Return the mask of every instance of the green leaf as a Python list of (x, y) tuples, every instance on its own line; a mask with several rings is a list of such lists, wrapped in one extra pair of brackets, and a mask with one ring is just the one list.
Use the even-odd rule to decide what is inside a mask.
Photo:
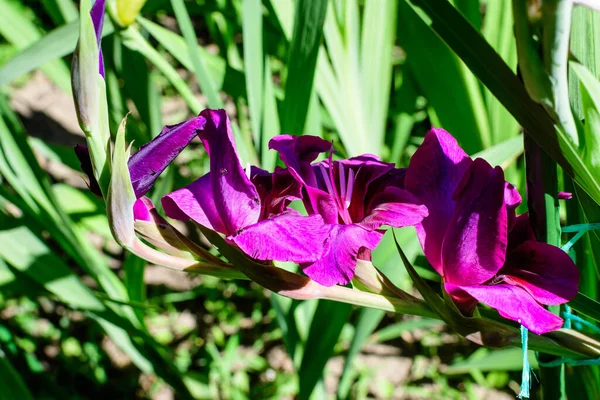
[[(522, 350), (517, 348), (488, 351), (482, 356), (476, 352), (466, 360), (452, 363), (451, 365), (444, 369), (444, 373), (450, 375), (465, 374), (474, 369), (485, 372), (492, 371), (521, 371), (523, 367), (523, 363)], [(530, 364), (533, 369), (537, 369), (537, 361), (534, 352), (530, 351), (528, 354)]]
[(487, 113), (481, 92), (477, 84), (462, 63), (432, 31), (428, 26), (410, 6), (405, 1), (401, 1), (399, 7), (398, 35), (400, 43), (407, 53), (407, 63), (421, 90), (435, 111), (443, 128), (447, 130), (453, 134), (467, 153), (471, 154), (488, 147), (491, 143)]
[(587, 68), (580, 64), (573, 62), (569, 65), (580, 80), (580, 84), (581, 106), (585, 120), (584, 127), (583, 159), (590, 170), (598, 176), (600, 172), (600, 139), (598, 133), (600, 130), (600, 82)]
[(568, 303), (570, 307), (582, 314), (588, 317), (593, 319), (598, 322), (600, 322), (600, 303), (580, 293), (578, 293), (575, 298)]
[(285, 99), (282, 105), (281, 120), (282, 133), (302, 134), (306, 122), (311, 94), (313, 86), (317, 57), (321, 43), (323, 26), (327, 7), (327, 0), (298, 0), (296, 7), (294, 29), (288, 61), (288, 70), (285, 88)]
[(355, 332), (348, 350), (339, 382), (337, 393), (337, 397), (343, 399), (348, 398), (352, 383), (351, 378), (352, 364), (355, 357), (359, 354), (362, 347), (364, 345), (371, 334), (377, 327), (385, 315), (384, 311), (372, 309), (364, 308), (360, 310), (358, 320), (355, 327)]
[[(260, 138), (261, 122), (263, 114), (263, 80), (265, 76), (264, 63), (262, 27), (263, 23), (262, 4), (260, 0), (243, 0), (242, 4), (243, 42), (244, 66), (246, 77), (248, 104), (252, 129), (253, 137), (256, 144), (260, 144)], [(269, 75), (267, 79), (271, 79)]]
[(505, 168), (520, 156), (523, 152), (523, 137), (521, 135), (507, 139), (487, 149), (472, 155), (472, 158), (482, 158), (484, 159), (493, 166), (499, 165)]
[[(19, 10), (20, 3), (6, 1), (0, 2), (0, 33), (7, 41), (15, 46), (20, 50), (25, 49), (40, 40), (43, 36), (34, 22), (24, 13)], [(63, 90), (67, 92), (70, 91), (70, 74), (69, 70), (62, 60), (51, 59), (48, 63), (38, 64), (47, 76), (52, 80)]]
[[(600, 34), (600, 12), (585, 7), (574, 7), (572, 17), (570, 50), (574, 57), (583, 65), (587, 67), (594, 77), (600, 78), (600, 39), (598, 39)], [(575, 115), (579, 120), (583, 119), (583, 110), (580, 101), (580, 82), (578, 77), (573, 70), (569, 70), (569, 95), (572, 107)]]
[(33, 397), (22, 378), (7, 358), (5, 353), (0, 350), (0, 398), (8, 400), (12, 399), (33, 400)]
[(186, 8), (183, 0), (171, 0), (171, 4), (175, 13), (177, 21), (185, 39), (195, 75), (196, 75), (201, 92), (207, 97), (209, 106), (214, 109), (223, 108), (223, 103), (218, 92), (215, 88), (211, 78), (208, 74), (205, 62), (197, 48), (197, 40), (191, 20)]
[(324, 369), (327, 362), (333, 353), (334, 347), (337, 342), (342, 329), (348, 320), (352, 307), (351, 305), (327, 301), (319, 301), (315, 314), (310, 325), (310, 330), (305, 345), (302, 361), (298, 372), (300, 385), (298, 398), (304, 400), (309, 398), (318, 381), (323, 377)]

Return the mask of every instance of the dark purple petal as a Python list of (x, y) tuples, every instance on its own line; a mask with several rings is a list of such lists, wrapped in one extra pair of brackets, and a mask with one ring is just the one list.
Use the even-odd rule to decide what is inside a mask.
[(215, 231), (229, 235), (227, 228), (221, 217), (221, 211), (217, 206), (212, 191), (211, 171), (202, 177), (190, 184), (180, 189), (170, 193), (162, 197), (162, 204), (167, 216), (174, 219), (185, 221), (191, 219), (196, 222)]
[(250, 257), (259, 260), (273, 260), (299, 263), (312, 262), (320, 258), (323, 252), (325, 240), (329, 231), (328, 226), (324, 225), (322, 217), (318, 215), (310, 216), (303, 216), (295, 212), (287, 212), (242, 229), (240, 233), (228, 238)]
[(105, 76), (103, 58), (101, 47), (101, 42), (103, 26), (105, 11), (106, 0), (96, 0), (90, 12), (90, 16), (93, 23), (99, 50), (99, 71), (100, 75), (104, 78)]
[(140, 220), (144, 221), (153, 222), (154, 218), (152, 217), (151, 210), (155, 208), (152, 202), (149, 198), (144, 196), (136, 200), (133, 207), (134, 220)]
[(498, 310), (501, 316), (518, 322), (534, 333), (539, 334), (543, 334), (561, 328), (563, 321), (561, 318), (545, 309), (543, 306), (536, 302), (532, 296), (525, 290), (519, 287), (506, 284), (491, 285), (489, 286), (484, 285), (453, 287), (447, 284), (447, 289), (455, 293), (461, 290), (472, 296), (481, 302), (489, 306)]
[(530, 225), (528, 212), (517, 216), (516, 217), (508, 235), (508, 241), (507, 254), (509, 252), (523, 243), (529, 240), (536, 240), (535, 234), (533, 230)]
[(74, 146), (74, 151), (80, 163), (81, 170), (88, 176), (89, 182), (88, 186), (91, 192), (100, 197), (103, 197), (101, 190), (97, 181), (94, 175), (93, 168), (88, 147), (85, 145), (78, 144)]
[(565, 303), (573, 299), (578, 292), (579, 278), (579, 272), (574, 262), (564, 251), (557, 247), (544, 243), (530, 240), (525, 242), (508, 254), (505, 267), (500, 271), (499, 275), (506, 283), (519, 286), (528, 291), (530, 295), (540, 303), (548, 305), (557, 305)]
[(281, 213), (286, 210), (291, 201), (302, 199), (302, 185), (290, 174), (288, 170), (277, 166), (273, 174), (259, 168), (253, 166), (251, 169), (251, 181), (255, 186), (258, 192), (261, 202), (261, 214), (260, 221)]
[[(237, 153), (229, 121), (225, 110), (203, 110), (200, 115), (206, 119), (205, 129), (198, 134), (210, 158), (211, 183), (213, 200), (218, 209), (225, 229), (222, 233), (228, 235), (233, 235), (240, 229), (258, 222), (261, 210), (260, 199), (257, 191), (242, 167)], [(205, 196), (210, 196), (209, 192), (201, 194)]]
[(329, 153), (333, 151), (333, 147), (331, 143), (318, 137), (309, 135), (305, 136), (280, 135), (271, 139), (269, 143), (269, 148), (277, 151), (284, 164), (289, 168), (291, 173), (303, 184), (315, 187), (317, 186), (314, 178), (314, 174), (310, 163), (316, 159), (320, 153)]
[(313, 263), (305, 263), (300, 265), (306, 275), (318, 283), (325, 286), (332, 286), (336, 284), (340, 284), (344, 285), (348, 283), (353, 279), (357, 258), (361, 248), (374, 249), (382, 238), (383, 234), (378, 231), (368, 231), (357, 225), (339, 225), (329, 225), (330, 230), (325, 244), (325, 248), (322, 258)]
[(130, 172), (132, 184), (137, 198), (139, 198), (148, 192), (158, 177), (166, 168), (197, 135), (205, 126), (206, 122), (205, 117), (199, 116), (175, 125), (165, 126), (157, 137), (148, 143), (142, 146), (129, 160), (128, 165)]
[(374, 230), (379, 228), (383, 225), (399, 228), (407, 226), (413, 226), (421, 222), (428, 214), (427, 208), (413, 195), (408, 191), (391, 186), (389, 186), (375, 197), (371, 206), (370, 214), (363, 220), (359, 224), (369, 230)]
[(429, 210), (429, 215), (416, 229), (426, 257), (435, 269), (441, 274), (443, 273), (441, 254), (442, 245), (445, 233), (454, 211), (455, 204), (452, 195), (460, 182), (466, 170), (472, 162), (468, 156), (458, 145), (455, 139), (447, 131), (433, 128), (425, 137), (424, 142), (412, 157), (404, 182), (405, 188), (418, 197)]
[(481, 284), (493, 277), (503, 265), (505, 260), (507, 244), (507, 215), (504, 199), (504, 192), (505, 184), (503, 171), (500, 167), (492, 168), (484, 159), (476, 159), (470, 166), (453, 197), (457, 203), (454, 214), (448, 225), (442, 248), (443, 275), (448, 283), (464, 286)]

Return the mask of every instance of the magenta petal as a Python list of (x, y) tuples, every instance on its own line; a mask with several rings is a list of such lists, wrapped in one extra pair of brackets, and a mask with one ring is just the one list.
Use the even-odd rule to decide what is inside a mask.
[(563, 321), (561, 318), (545, 309), (544, 307), (535, 301), (527, 291), (519, 287), (506, 284), (499, 284), (487, 286), (483, 285), (473, 286), (463, 286), (454, 289), (460, 289), (487, 305), (498, 310), (501, 316), (518, 322), (536, 334), (543, 334), (561, 328)]
[(573, 198), (573, 194), (570, 192), (566, 192), (562, 191), (558, 193), (558, 199), (561, 200), (569, 200)]
[(507, 210), (508, 226), (509, 231), (514, 224), (516, 212), (516, 208), (522, 203), (522, 199), (518, 191), (515, 186), (508, 182), (505, 182), (505, 202)]
[(210, 158), (211, 192), (202, 193), (202, 196), (212, 196), (212, 202), (217, 205), (224, 229), (221, 233), (228, 235), (234, 235), (239, 229), (256, 223), (259, 219), (261, 208), (259, 194), (242, 167), (236, 149), (229, 121), (225, 110), (207, 110), (202, 111), (200, 115), (206, 119), (205, 129), (198, 134)]
[(544, 243), (530, 240), (525, 242), (508, 254), (506, 264), (499, 274), (506, 283), (523, 287), (534, 298), (540, 303), (548, 305), (557, 305), (565, 303), (573, 299), (578, 292), (579, 274), (577, 267), (570, 257), (560, 248)]
[(472, 161), (468, 156), (458, 145), (455, 139), (446, 131), (434, 128), (426, 135), (423, 143), (412, 157), (404, 182), (405, 188), (418, 197), (429, 210), (429, 216), (423, 220), (422, 224), (417, 226), (417, 232), (426, 257), (435, 269), (442, 275), (442, 265), (441, 252), (443, 239), (454, 210), (454, 203), (452, 195)]
[(377, 231), (368, 231), (357, 225), (339, 225), (329, 225), (330, 230), (325, 245), (325, 249), (322, 258), (313, 263), (306, 263), (300, 265), (306, 275), (318, 283), (325, 286), (332, 286), (336, 284), (340, 284), (344, 285), (348, 283), (353, 279), (358, 255), (361, 248), (374, 249), (382, 238), (383, 234)]
[(252, 258), (259, 260), (269, 260), (286, 261), (298, 263), (313, 262), (321, 257), (324, 249), (324, 244), (329, 230), (327, 225), (323, 224), (323, 219), (320, 215), (304, 216), (294, 212), (287, 212), (242, 229), (239, 234), (227, 238), (233, 242), (243, 251)]
[(504, 197), (504, 174), (500, 167), (492, 168), (484, 159), (476, 159), (470, 166), (455, 193), (456, 207), (454, 214), (448, 225), (442, 248), (442, 256), (444, 269), (443, 274), (447, 282), (461, 286), (481, 284), (493, 277), (503, 265), (505, 260), (507, 244), (507, 218)]
[(379, 228), (383, 225), (399, 228), (407, 226), (412, 226), (421, 222), (428, 214), (427, 208), (413, 195), (407, 191), (396, 187), (389, 186), (373, 200), (369, 215), (359, 224), (369, 230), (374, 230)]
[(194, 182), (180, 189), (170, 193), (162, 197), (162, 204), (167, 216), (174, 219), (185, 221), (191, 219), (196, 222), (215, 231), (228, 234), (227, 229), (221, 218), (221, 214), (215, 203), (215, 200), (212, 194), (212, 188), (211, 171)]
[(156, 180), (165, 169), (197, 135), (199, 131), (203, 129), (206, 122), (205, 118), (199, 116), (173, 126), (165, 126), (159, 135), (154, 139), (140, 148), (130, 159), (128, 163), (133, 187), (137, 198), (141, 197), (149, 191)]
[(150, 211), (155, 208), (154, 204), (152, 202), (149, 198), (144, 196), (136, 200), (133, 207), (134, 220), (138, 220), (152, 222), (154, 221)]

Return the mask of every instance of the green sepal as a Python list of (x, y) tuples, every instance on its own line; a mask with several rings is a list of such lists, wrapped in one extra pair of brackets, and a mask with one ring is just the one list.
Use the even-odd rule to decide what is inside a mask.
[(111, 176), (106, 202), (109, 225), (114, 238), (120, 245), (126, 248), (131, 248), (135, 239), (133, 207), (136, 199), (130, 176), (128, 165), (127, 163), (130, 155), (130, 148), (126, 148), (125, 137), (125, 129), (127, 118), (126, 116), (121, 123), (118, 130), (112, 155)]

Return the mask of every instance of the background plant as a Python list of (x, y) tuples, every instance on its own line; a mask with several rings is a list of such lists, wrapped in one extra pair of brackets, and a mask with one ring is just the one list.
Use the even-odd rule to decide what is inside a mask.
[[(154, 396), (168, 385), (181, 397), (214, 398), (275, 397), (298, 392), (302, 398), (330, 395), (361, 397), (375, 390), (381, 396), (404, 393), (419, 396), (476, 396), (481, 387), (511, 389), (507, 381), (519, 381), (520, 351), (478, 349), (451, 335), (454, 345), (442, 346), (448, 335), (438, 321), (387, 315), (382, 311), (323, 301), (298, 302), (271, 294), (266, 301), (262, 290), (249, 283), (205, 278), (182, 287), (146, 286), (144, 261), (119, 252), (108, 231), (102, 203), (89, 194), (79, 179), (68, 179), (78, 167), (69, 147), (49, 140), (46, 110), (34, 109), (30, 116), (15, 103), (19, 92), (41, 76), (69, 94), (69, 61), (78, 36), (77, 3), (62, 0), (35, 2), (0, 1), (0, 33), (3, 37), (0, 81), (3, 85), (0, 128), (1, 217), (0, 246), (3, 305), (3, 389), (9, 398), (87, 396), (90, 386), (109, 394)], [(577, 195), (562, 208), (567, 225), (599, 221), (597, 207), (599, 197), (595, 139), (599, 101), (597, 37), (598, 13), (581, 7), (574, 8), (570, 47), (572, 56), (585, 66), (570, 67), (569, 98), (575, 117), (572, 125), (557, 117), (551, 92), (524, 72), (525, 86), (515, 75), (518, 53), (512, 24), (527, 28), (520, 44), (532, 38), (549, 21), (527, 19), (516, 0), (513, 21), (510, 2), (385, 1), (225, 1), (189, 2), (177, 1), (115, 2), (112, 19), (106, 18), (103, 41), (111, 133), (129, 110), (128, 141), (145, 144), (166, 123), (175, 123), (207, 107), (226, 107), (236, 118), (235, 134), (242, 159), (271, 168), (275, 163), (274, 153), (266, 151), (267, 140), (280, 133), (312, 133), (332, 140), (345, 156), (371, 151), (404, 167), (430, 125), (441, 126), (452, 132), (468, 153), (507, 167), (507, 179), (526, 192), (521, 125), (564, 170), (560, 185)], [(365, 342), (391, 341), (413, 359), (410, 376), (400, 385), (386, 385), (357, 359)], [(578, 308), (588, 305), (587, 317), (597, 318), (597, 234), (591, 230), (572, 248), (583, 276)], [(159, 196), (194, 179), (207, 169), (206, 156), (196, 147), (162, 177), (153, 193)], [(401, 288), (411, 290), (412, 284), (400, 260), (391, 236), (387, 236), (374, 255), (374, 263)], [(598, 366), (567, 367), (565, 385), (571, 396), (594, 398), (599, 392)], [(410, 229), (398, 231), (400, 244), (422, 278), (436, 280)], [(327, 386), (325, 365), (331, 355), (345, 355), (339, 386)], [(553, 75), (533, 42), (533, 55), (520, 56), (520, 67), (528, 60), (536, 78)], [(268, 356), (283, 344), (290, 357), (281, 357), (291, 366), (279, 366)], [(70, 166), (69, 174), (63, 175), (51, 166)], [(110, 349), (119, 348), (123, 366)], [(42, 117), (42, 131), (31, 123)], [(180, 273), (174, 281), (188, 281)]]

